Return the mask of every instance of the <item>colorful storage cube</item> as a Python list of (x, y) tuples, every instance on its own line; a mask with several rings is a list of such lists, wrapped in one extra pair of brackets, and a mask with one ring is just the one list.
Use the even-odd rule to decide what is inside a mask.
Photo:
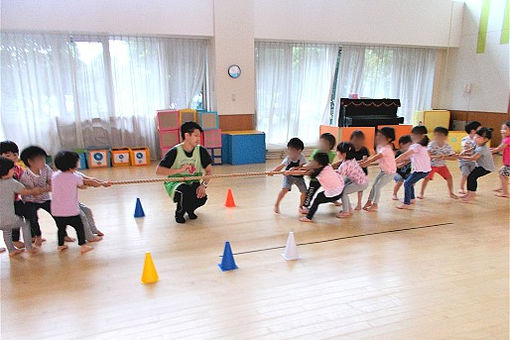
[(180, 128), (181, 122), (180, 114), (178, 110), (158, 110), (157, 112), (158, 130), (161, 131), (171, 130), (175, 130)]
[(201, 145), (207, 148), (221, 148), (222, 146), (222, 137), (221, 130), (219, 129), (216, 129), (212, 130), (206, 130), (201, 134), (202, 142), (201, 140)]
[(336, 139), (336, 143), (344, 141), (349, 141), (351, 135), (353, 131), (358, 130), (362, 131), (365, 136), (365, 145), (369, 150), (371, 154), (374, 153), (375, 139), (375, 127), (341, 127), (325, 125), (320, 125), (320, 132), (319, 136), (324, 133), (330, 133), (334, 135)]
[(225, 163), (235, 165), (243, 164), (264, 163), (266, 154), (265, 135), (263, 132), (251, 130), (245, 131), (230, 131), (222, 133), (222, 162)]
[(197, 111), (194, 109), (181, 109), (183, 110), (179, 110), (180, 116), (180, 122), (181, 124), (185, 122), (192, 121), (197, 121)]
[(132, 166), (142, 166), (149, 165), (150, 163), (150, 155), (149, 148), (147, 147), (137, 147), (133, 148), (130, 148), (130, 161)]
[(174, 147), (161, 147), (161, 157), (164, 158), (164, 157), (168, 151), (172, 149)]
[(159, 139), (160, 147), (168, 147), (170, 148), (180, 143), (181, 142), (180, 135), (180, 130), (169, 130), (165, 131), (159, 131)]
[(393, 142), (395, 148), (398, 148), (399, 144), (398, 143), (399, 138), (404, 135), (409, 135), (413, 126), (411, 125), (383, 125), (376, 127), (379, 129), (383, 127), (390, 127), (394, 128), (395, 132), (395, 139), (394, 144)]
[(130, 164), (130, 149), (128, 148), (112, 148), (111, 153), (112, 162), (112, 166), (115, 167), (129, 166)]
[(413, 125), (424, 125), (431, 133), (434, 128), (439, 126), (444, 127), (448, 129), (450, 124), (450, 111), (446, 110), (431, 110), (427, 111), (416, 111), (413, 116)]
[(218, 129), (219, 127), (219, 117), (217, 113), (218, 112), (202, 111), (197, 111), (197, 115), (199, 116), (199, 119), (201, 127), (205, 130), (209, 130)]
[(213, 165), (221, 165), (222, 163), (222, 149), (220, 148), (210, 148), (206, 150), (208, 150), (210, 154), (212, 159)]
[(88, 168), (87, 163), (87, 151), (84, 149), (74, 149), (75, 152), (79, 154), (80, 160), (79, 170), (83, 170)]
[(108, 148), (100, 148), (90, 147), (86, 150), (88, 154), (87, 161), (89, 168), (96, 168), (109, 167), (110, 165), (110, 149)]

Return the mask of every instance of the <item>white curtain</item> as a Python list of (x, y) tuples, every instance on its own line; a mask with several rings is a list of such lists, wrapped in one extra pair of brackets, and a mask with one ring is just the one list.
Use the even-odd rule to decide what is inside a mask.
[(19, 145), (38, 144), (52, 153), (63, 147), (69, 148), (92, 146), (149, 146), (154, 157), (159, 155), (155, 117), (156, 109), (195, 107), (201, 100), (208, 50), (208, 41), (203, 39), (181, 39), (93, 35), (43, 34), (2, 32), (1, 53), (2, 99), (1, 108), (2, 114), (1, 121), (6, 137), (16, 141)]
[[(436, 50), (421, 48), (354, 46), (343, 46), (340, 62), (340, 68), (336, 99), (338, 104), (340, 98), (355, 93), (361, 97), (378, 98), (400, 98), (402, 106), (399, 110), (399, 115), (404, 117), (407, 123), (412, 122), (412, 113), (417, 110), (430, 109), (432, 96), (436, 55)], [(334, 113), (338, 116), (338, 109)]]
[(308, 144), (316, 144), (321, 121), (329, 114), (331, 93), (339, 45), (277, 42), (256, 42), (256, 101), (257, 129), (265, 131), (268, 147), (285, 145), (290, 138), (298, 137)]

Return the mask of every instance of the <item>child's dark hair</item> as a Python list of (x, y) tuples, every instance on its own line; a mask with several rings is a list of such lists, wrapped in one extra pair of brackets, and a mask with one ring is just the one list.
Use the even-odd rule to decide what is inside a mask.
[(399, 139), (398, 144), (399, 142), (399, 145), (405, 144), (412, 143), (412, 140), (410, 135), (402, 135)]
[(363, 139), (364, 141), (365, 137), (364, 133), (360, 130), (356, 130), (351, 133), (350, 140), (352, 140), (356, 138)]
[(37, 146), (30, 146), (24, 149), (23, 149), (20, 155), (20, 157), (23, 162), (26, 166), (29, 166), (29, 160), (33, 160), (35, 157), (42, 156), (46, 158), (47, 154), (45, 150)]
[(434, 133), (438, 133), (443, 135), (447, 137), (449, 132), (447, 128), (439, 126), (440, 127), (435, 127), (433, 131)]
[(466, 133), (470, 134), (471, 132), (471, 131), (475, 130), (476, 131), (481, 125), (481, 123), (477, 121), (471, 121), (467, 123), (466, 122), (465, 129)]
[(313, 159), (323, 167), (328, 165), (329, 163), (329, 158), (328, 154), (320, 152), (319, 152), (315, 154)]
[(189, 121), (182, 124), (180, 129), (181, 131), (181, 135), (182, 139), (184, 139), (186, 133), (191, 134), (196, 130), (199, 130), (202, 134), (203, 130), (202, 128), (198, 123), (191, 121)]
[(417, 143), (420, 144), (423, 146), (427, 146), (429, 143), (429, 138), (427, 135), (428, 131), (426, 127), (419, 125), (421, 126), (416, 126), (412, 128), (411, 133), (417, 135), (424, 135), (424, 136), (420, 142)]
[(492, 134), (493, 130), (492, 128), (482, 127), (481, 127), (476, 130), (476, 134), (481, 137), (486, 138), (489, 140), (492, 138)]
[(0, 155), (3, 154), (10, 152), (13, 153), (19, 153), (19, 149), (17, 145), (17, 144), (12, 141), (8, 140), (7, 140), (0, 142)]
[(378, 132), (388, 139), (390, 143), (394, 141), (395, 141), (395, 132), (394, 128), (390, 127), (382, 127), (382, 128), (377, 130), (377, 132)]
[(330, 133), (323, 133), (320, 137), (320, 139), (322, 139), (326, 140), (329, 144), (329, 148), (330, 150), (334, 149), (334, 148), (336, 144), (336, 138)]
[(287, 148), (292, 148), (301, 151), (304, 149), (304, 144), (301, 139), (294, 137), (296, 138), (291, 138), (287, 144)]
[(6, 157), (0, 156), (0, 177), (5, 177), (14, 166), (14, 162)]
[(347, 160), (354, 159), (355, 157), (355, 149), (353, 145), (349, 142), (342, 142), (337, 145), (337, 151), (343, 154), (346, 154), (345, 159)]
[(502, 124), (505, 125), (509, 128), (510, 128), (510, 121), (506, 121), (506, 122)]
[(60, 150), (55, 156), (54, 164), (57, 169), (62, 171), (64, 172), (73, 169), (77, 168), (77, 163), (79, 159), (79, 156), (77, 152), (65, 150)]

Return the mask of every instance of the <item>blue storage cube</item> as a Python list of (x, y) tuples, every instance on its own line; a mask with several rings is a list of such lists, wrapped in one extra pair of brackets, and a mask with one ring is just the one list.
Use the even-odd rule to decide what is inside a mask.
[(222, 148), (222, 162), (234, 165), (261, 163), (265, 163), (266, 150), (265, 139), (265, 134), (262, 132), (254, 131), (238, 132), (227, 133), (222, 136), (223, 147)]

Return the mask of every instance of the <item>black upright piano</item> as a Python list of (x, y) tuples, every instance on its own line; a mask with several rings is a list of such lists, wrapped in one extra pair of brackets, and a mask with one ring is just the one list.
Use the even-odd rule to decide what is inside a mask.
[(341, 98), (338, 125), (340, 127), (346, 127), (350, 126), (357, 127), (374, 127), (380, 125), (396, 125), (404, 123), (404, 118), (397, 116), (398, 107), (402, 106), (399, 99), (357, 99)]

